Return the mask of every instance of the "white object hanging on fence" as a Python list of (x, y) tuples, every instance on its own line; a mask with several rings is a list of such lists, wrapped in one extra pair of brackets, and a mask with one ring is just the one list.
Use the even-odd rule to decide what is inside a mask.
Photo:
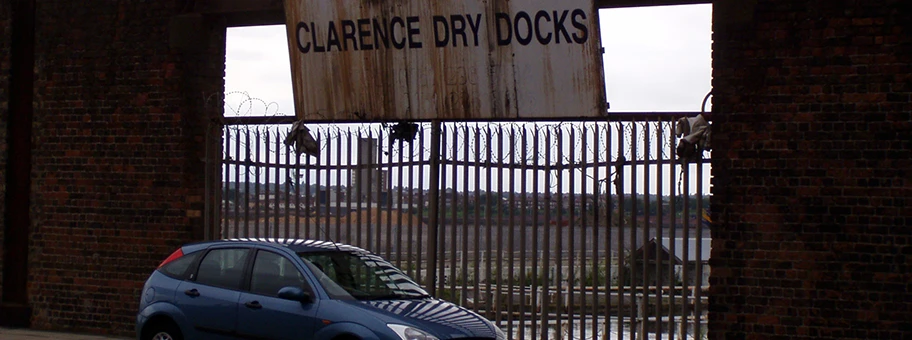
[(287, 146), (293, 146), (297, 155), (304, 153), (317, 158), (320, 150), (317, 142), (310, 133), (309, 129), (305, 126), (303, 120), (299, 120), (293, 124), (284, 142)]
[(675, 135), (681, 138), (677, 148), (677, 153), (681, 159), (691, 159), (699, 153), (703, 151), (707, 151), (711, 150), (710, 137), (711, 139), (711, 126), (706, 120), (702, 114), (692, 117), (683, 117), (678, 120), (675, 129)]

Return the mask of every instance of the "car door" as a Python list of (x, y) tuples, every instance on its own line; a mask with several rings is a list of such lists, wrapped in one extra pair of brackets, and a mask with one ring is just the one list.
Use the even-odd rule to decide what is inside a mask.
[(237, 306), (245, 269), (251, 252), (250, 248), (236, 247), (210, 249), (199, 262), (196, 272), (189, 281), (182, 282), (176, 292), (176, 302), (199, 335), (206, 339), (236, 339)]
[(319, 321), (316, 316), (319, 300), (313, 299), (310, 303), (279, 298), (277, 293), (281, 288), (289, 286), (299, 287), (313, 296), (313, 291), (306, 282), (305, 277), (294, 264), (291, 259), (279, 253), (267, 250), (258, 250), (255, 257), (251, 271), (248, 291), (241, 292), (238, 307), (238, 319), (237, 332), (240, 337), (248, 339), (298, 340), (311, 338)]

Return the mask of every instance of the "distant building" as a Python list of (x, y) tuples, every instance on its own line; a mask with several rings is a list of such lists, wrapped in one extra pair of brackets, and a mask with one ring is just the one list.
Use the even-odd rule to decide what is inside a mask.
[[(667, 237), (659, 238), (654, 237), (635, 251), (630, 261), (633, 261), (633, 275), (641, 275), (641, 268), (643, 259), (646, 258), (647, 274), (646, 283), (650, 285), (676, 285), (679, 280), (683, 281), (682, 277), (683, 269), (687, 268), (688, 276), (687, 280), (689, 285), (694, 286), (698, 283), (702, 286), (708, 286), (708, 280), (710, 271), (709, 262), (711, 251), (711, 238), (705, 238), (699, 239), (702, 247), (698, 249), (698, 238), (677, 238), (671, 239)], [(661, 267), (661, 275), (657, 279), (655, 267), (658, 263)], [(698, 266), (702, 268), (702, 277), (698, 279), (696, 275)], [(675, 277), (672, 279), (668, 269), (670, 264), (673, 268)], [(685, 245), (688, 249), (685, 254)]]
[(356, 168), (352, 173), (351, 179), (352, 193), (353, 197), (359, 197), (363, 202), (371, 201), (381, 203), (387, 202), (389, 191), (389, 171), (379, 169), (379, 147), (378, 140), (373, 138), (359, 138), (358, 143)]

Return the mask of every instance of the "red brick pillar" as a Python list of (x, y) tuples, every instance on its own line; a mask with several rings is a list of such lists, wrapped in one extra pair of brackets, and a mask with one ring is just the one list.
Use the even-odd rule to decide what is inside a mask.
[(912, 337), (912, 228), (912, 47), (912, 5), (909, 1), (753, 0), (714, 1), (713, 88), (713, 213), (709, 334), (712, 339), (896, 339)]
[[(28, 103), (33, 109), (31, 157), (10, 159), (10, 163), (31, 165), (28, 204), (27, 240), (19, 244), (27, 246), (27, 295), (16, 295), (27, 300), (32, 313), (26, 313), (33, 328), (125, 335), (132, 334), (142, 284), (158, 263), (180, 244), (202, 239), (206, 171), (218, 171), (205, 160), (207, 147), (220, 150), (219, 134), (207, 141), (207, 130), (218, 131), (224, 80), (226, 28), (221, 19), (198, 16), (189, 30), (180, 24), (190, 9), (184, 1), (88, 1), (37, 1), (35, 9), (34, 68), (34, 85), (21, 88), (34, 96)], [(5, 226), (4, 240), (10, 240), (10, 226)], [(11, 278), (5, 275), (4, 290)], [(4, 271), (11, 267), (6, 259)]]

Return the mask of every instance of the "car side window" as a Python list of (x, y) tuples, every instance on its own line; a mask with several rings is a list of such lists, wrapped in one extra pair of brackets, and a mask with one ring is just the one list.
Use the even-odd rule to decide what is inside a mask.
[(166, 275), (170, 277), (182, 280), (186, 278), (187, 271), (190, 267), (196, 260), (200, 252), (195, 252), (197, 253), (188, 254), (161, 267), (159, 270)]
[(259, 250), (254, 261), (252, 272), (250, 289), (251, 293), (269, 296), (277, 296), (279, 289), (289, 286), (297, 287), (306, 290), (304, 277), (289, 259), (281, 255), (272, 252)]
[(245, 248), (229, 248), (227, 249), (215, 249), (208, 252), (202, 260), (199, 265), (196, 278), (196, 283), (236, 290), (240, 289), (247, 255), (250, 251)]

